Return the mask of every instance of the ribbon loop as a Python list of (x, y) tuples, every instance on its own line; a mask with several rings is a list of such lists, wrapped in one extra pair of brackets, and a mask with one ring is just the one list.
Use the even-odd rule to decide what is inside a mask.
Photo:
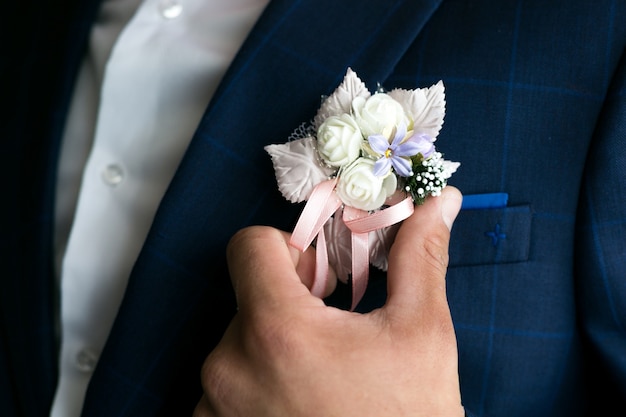
[(393, 225), (409, 217), (414, 212), (414, 205), (411, 197), (408, 197), (403, 200), (385, 209), (364, 216), (356, 212), (357, 209), (346, 207), (346, 210), (351, 209), (347, 219), (344, 215), (345, 224), (353, 233), (366, 233)]
[[(319, 183), (313, 190), (295, 227), (290, 240), (291, 245), (303, 252), (310, 246), (313, 241), (317, 236), (316, 259), (316, 270), (311, 292), (315, 296), (322, 297), (327, 283), (329, 269), (327, 247), (324, 226), (333, 215), (343, 204), (334, 191), (337, 182), (336, 178)], [(342, 219), (351, 232), (351, 242), (352, 294), (351, 311), (354, 310), (366, 291), (369, 277), (369, 233), (373, 231), (387, 227), (402, 221), (410, 216), (414, 210), (414, 205), (410, 196), (391, 206), (373, 213), (347, 206), (343, 208)]]
[(364, 211), (351, 207), (345, 207), (343, 219), (345, 224), (352, 231), (352, 303), (351, 310), (354, 310), (364, 294), (369, 280), (369, 232), (388, 227), (401, 221), (409, 217), (414, 212), (414, 205), (411, 197), (408, 197), (403, 200), (385, 209), (370, 214)]
[(337, 179), (336, 178), (319, 183), (315, 188), (308, 200), (295, 227), (290, 240), (290, 244), (301, 251), (305, 251), (315, 238), (328, 220), (341, 205), (341, 201), (334, 192)]

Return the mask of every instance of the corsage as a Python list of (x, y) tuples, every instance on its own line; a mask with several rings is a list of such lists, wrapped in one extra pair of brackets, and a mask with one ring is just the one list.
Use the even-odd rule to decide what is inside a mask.
[(408, 90), (396, 89), (387, 92), (380, 87), (372, 94), (354, 71), (348, 69), (343, 81), (332, 94), (324, 99), (313, 121), (302, 125), (291, 134), (286, 143), (269, 145), (264, 148), (271, 156), (279, 190), (286, 199), (294, 203), (307, 201), (292, 234), (290, 244), (303, 252), (314, 242), (317, 251), (316, 270), (312, 293), (320, 297), (325, 288), (330, 265), (341, 281), (352, 283), (352, 310), (358, 304), (367, 286), (370, 263), (385, 272), (387, 268), (387, 255), (401, 221), (412, 215), (415, 204), (422, 204), (428, 196), (438, 196), (460, 164), (445, 160), (434, 144), (443, 124), (445, 113), (445, 96), (442, 81), (428, 88)]

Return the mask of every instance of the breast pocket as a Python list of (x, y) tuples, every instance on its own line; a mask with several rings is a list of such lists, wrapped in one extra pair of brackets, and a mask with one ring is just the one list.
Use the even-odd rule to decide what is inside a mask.
[(520, 206), (500, 207), (487, 206), (487, 207), (474, 206), (462, 209), (454, 223), (451, 235), (449, 252), (450, 256), (450, 267), (522, 262), (527, 261), (529, 257), (532, 217), (532, 211), (530, 205), (518, 205)]

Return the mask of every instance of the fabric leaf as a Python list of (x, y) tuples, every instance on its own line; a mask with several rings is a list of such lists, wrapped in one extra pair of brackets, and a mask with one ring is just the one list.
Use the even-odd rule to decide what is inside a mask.
[(389, 95), (399, 102), (414, 121), (414, 125), (413, 130), (417, 133), (424, 133), (435, 139), (442, 127), (445, 114), (445, 94), (443, 82), (439, 81), (438, 83), (426, 88), (412, 90), (396, 89), (392, 90)]
[(279, 190), (286, 199), (293, 203), (297, 203), (307, 200), (316, 185), (325, 180), (334, 173), (333, 169), (324, 167), (320, 164), (315, 146), (315, 139), (311, 137), (301, 139), (281, 144), (275, 144), (269, 145), (264, 148), (271, 157), (278, 185)]
[(334, 115), (338, 115), (351, 112), (352, 101), (357, 97), (362, 97), (366, 99), (372, 95), (366, 86), (352, 69), (348, 68), (347, 72), (342, 82), (330, 96), (324, 100), (314, 119), (314, 123), (316, 130), (320, 126), (327, 117)]

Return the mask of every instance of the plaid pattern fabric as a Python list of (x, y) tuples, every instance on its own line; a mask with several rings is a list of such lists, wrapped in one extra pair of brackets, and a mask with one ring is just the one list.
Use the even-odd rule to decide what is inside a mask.
[[(198, 368), (232, 316), (234, 305), (223, 257), (225, 243), (234, 231), (249, 224), (269, 224), (290, 230), (300, 209), (283, 200), (277, 190), (269, 157), (262, 151), (265, 144), (283, 142), (293, 129), (313, 116), (322, 95), (330, 93), (350, 65), (368, 85), (414, 88), (444, 80), (448, 114), (437, 145), (449, 159), (463, 162), (451, 182), (465, 194), (508, 193), (507, 207), (462, 210), (452, 231), (448, 294), (458, 339), (463, 402), (471, 416), (599, 416), (600, 405), (623, 406), (626, 395), (626, 238), (626, 134), (625, 85), (626, 3), (620, 0), (500, 0), (386, 0), (272, 0), (222, 82), (159, 209), (150, 234), (132, 274), (122, 307), (89, 389), (84, 412), (86, 416), (165, 416), (190, 414), (199, 396)], [(0, 381), (10, 385), (13, 399), (28, 398), (16, 374), (30, 368), (15, 368), (13, 342), (0, 339), (0, 348), (9, 377)], [(384, 277), (375, 273), (359, 309), (365, 311), (380, 305), (385, 298)], [(13, 252), (7, 279), (25, 279), (19, 264), (33, 261), (24, 250)], [(16, 303), (2, 296), (5, 329)], [(2, 227), (17, 233), (10, 219), (2, 218)], [(3, 237), (3, 248), (12, 248), (12, 242)], [(17, 400), (18, 410), (29, 409)], [(343, 303), (340, 294), (331, 302)], [(34, 411), (17, 415), (43, 415)]]

